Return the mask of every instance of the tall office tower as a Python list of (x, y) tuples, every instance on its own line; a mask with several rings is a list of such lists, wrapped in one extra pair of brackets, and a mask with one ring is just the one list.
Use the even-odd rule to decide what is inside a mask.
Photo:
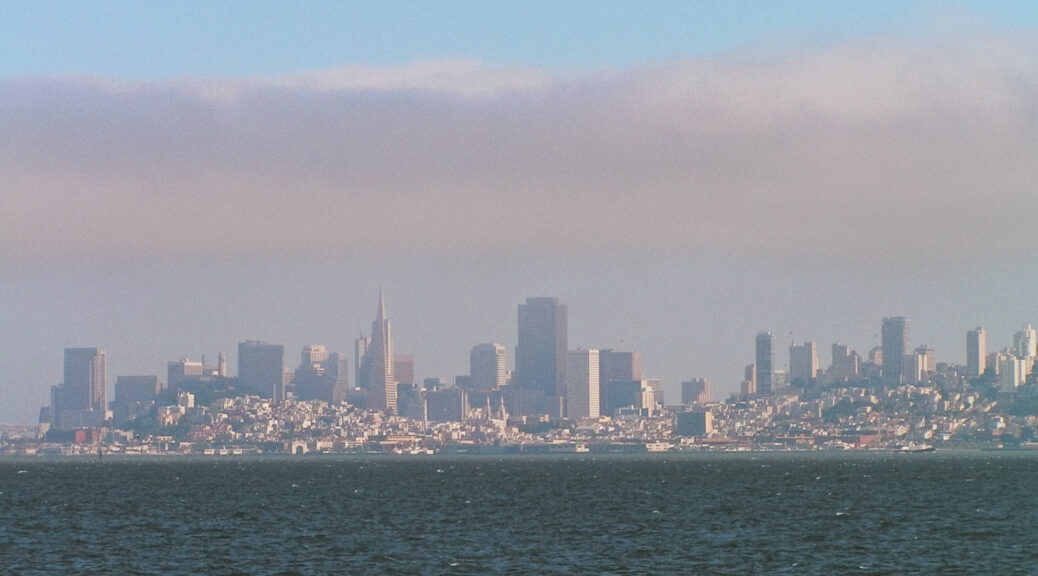
[(1027, 360), (1019, 357), (1012, 353), (1000, 353), (997, 357), (997, 362), (1000, 386), (1001, 391), (1006, 392), (1012, 392), (1026, 380), (1027, 374)]
[(528, 298), (525, 304), (518, 305), (518, 340), (516, 348), (516, 372), (514, 379), (519, 397), (518, 410), (511, 411), (518, 415), (548, 414), (553, 417), (562, 417), (560, 410), (565, 393), (567, 358), (567, 308), (555, 298)]
[(471, 388), (478, 390), (487, 390), (504, 387), (506, 381), (506, 350), (503, 345), (496, 343), (485, 343), (474, 346), (470, 353), (470, 366)]
[(68, 430), (83, 427), (101, 426), (106, 417), (106, 353), (96, 348), (65, 348), (64, 353), (64, 382), (51, 388), (51, 420), (55, 428)]
[(98, 410), (103, 411), (107, 409), (106, 394), (106, 353), (96, 348), (65, 348), (64, 353), (63, 409), (80, 410)]
[(129, 405), (136, 402), (140, 403), (153, 401), (157, 395), (163, 391), (165, 386), (158, 376), (150, 375), (146, 376), (118, 376), (115, 386), (115, 405)]
[(1029, 323), (1025, 328), (1014, 335), (1014, 347), (1017, 356), (1021, 358), (1029, 358), (1038, 356), (1038, 334), (1034, 328)]
[(367, 409), (374, 411), (384, 410), (393, 413), (397, 412), (397, 387), (393, 372), (393, 362), (390, 323), (385, 314), (384, 292), (380, 289), (377, 317), (372, 324), (371, 341), (365, 356), (365, 361), (369, 362), (368, 372), (369, 384), (368, 390)]
[(355, 379), (357, 387), (365, 390), (369, 388), (369, 377), (370, 367), (369, 363), (370, 359), (366, 356), (372, 338), (361, 336), (355, 340)]
[(612, 417), (633, 412), (646, 417), (652, 417), (655, 410), (656, 398), (655, 391), (649, 384), (648, 380), (636, 380), (634, 381), (615, 381), (608, 383), (602, 383), (600, 387), (600, 394), (606, 398), (605, 404), (606, 410), (600, 414)]
[(117, 424), (121, 424), (146, 412), (155, 402), (156, 396), (165, 390), (165, 386), (158, 376), (151, 375), (147, 376), (118, 376), (114, 388), (114, 399), (112, 406), (114, 419)]
[(335, 381), (332, 391), (332, 404), (337, 405), (346, 401), (349, 388), (350, 388), (348, 355), (344, 353), (331, 353), (326, 364), (329, 370), (329, 374), (333, 375)]
[(686, 381), (681, 383), (682, 404), (686, 406), (698, 403), (706, 403), (710, 402), (711, 396), (711, 384), (707, 379), (701, 378)]
[(226, 356), (222, 351), (218, 355), (218, 365), (217, 376), (224, 378), (228, 377), (227, 370), (227, 363)]
[(203, 374), (203, 364), (199, 361), (192, 361), (186, 358), (180, 359), (182, 360), (167, 363), (167, 383), (170, 388), (174, 390), (180, 390), (186, 383), (197, 381)]
[(789, 351), (789, 374), (791, 383), (800, 380), (809, 383), (818, 376), (819, 362), (816, 346), (814, 342), (807, 341), (800, 345), (791, 345)]
[(755, 371), (756, 389), (758, 394), (769, 395), (774, 393), (773, 385), (774, 381), (773, 356), (773, 334), (770, 332), (759, 332), (756, 337), (756, 354)]
[(919, 384), (924, 382), (926, 377), (926, 356), (917, 351), (902, 354), (901, 384)]
[(756, 364), (748, 364), (744, 370), (744, 379), (740, 386), (741, 394), (745, 396), (755, 395), (757, 393), (756, 376)]
[[(603, 389), (611, 382), (625, 382), (642, 380), (642, 364), (640, 352), (634, 351), (627, 352), (608, 349), (599, 351), (599, 372), (600, 382)], [(605, 394), (600, 394), (600, 414), (608, 414)]]
[(840, 343), (834, 343), (832, 346), (832, 367), (830, 375), (833, 381), (847, 381), (858, 377), (860, 368), (860, 358), (857, 353), (850, 350), (848, 346)]
[(426, 415), (427, 419), (434, 422), (458, 422), (463, 420), (467, 417), (470, 410), (468, 392), (462, 388), (453, 387), (440, 390), (423, 392)]
[(257, 341), (245, 341), (238, 344), (238, 377), (241, 387), (250, 393), (265, 397), (270, 398), (276, 403), (281, 403), (285, 400), (284, 381), (284, 350), (283, 345), (275, 345)]
[(884, 317), (882, 324), (881, 338), (882, 350), (882, 377), (888, 384), (895, 385), (901, 384), (903, 380), (902, 375), (903, 356), (909, 352), (909, 330), (907, 318), (901, 317)]
[(398, 384), (415, 384), (414, 356), (408, 355), (397, 355), (393, 357), (393, 374), (394, 378)]
[(600, 414), (600, 399), (601, 389), (599, 377), (599, 368), (600, 364), (599, 351), (594, 349), (581, 349), (568, 351), (566, 371), (566, 417), (570, 419), (593, 418), (598, 418)]
[(303, 400), (320, 400), (334, 404), (338, 404), (345, 400), (349, 382), (348, 371), (348, 360), (345, 354), (329, 353), (324, 345), (308, 345), (303, 348), (300, 365), (294, 372), (291, 382), (295, 399)]
[(934, 349), (925, 344), (915, 348), (915, 353), (921, 357), (921, 371), (927, 374), (936, 372), (936, 353)]
[(300, 367), (317, 367), (329, 359), (329, 353), (324, 345), (305, 345), (302, 351)]
[(977, 377), (984, 373), (986, 369), (987, 350), (986, 349), (986, 331), (981, 326), (975, 329), (967, 332), (966, 341), (967, 371), (967, 376), (971, 378)]

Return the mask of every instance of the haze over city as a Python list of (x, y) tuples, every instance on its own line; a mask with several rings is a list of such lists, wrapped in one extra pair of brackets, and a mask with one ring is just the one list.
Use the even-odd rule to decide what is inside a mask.
[(63, 347), (106, 349), (110, 388), (117, 375), (163, 373), (168, 361), (227, 353), (231, 366), (240, 340), (260, 339), (283, 344), (289, 357), (311, 342), (345, 353), (369, 329), (380, 284), (385, 288), (396, 352), (414, 356), (416, 376), (448, 378), (468, 372), (469, 349), (478, 342), (502, 342), (514, 362), (517, 305), (532, 296), (556, 296), (569, 307), (569, 345), (641, 351), (645, 376), (659, 378), (672, 399), (682, 379), (709, 378), (719, 399), (737, 391), (759, 330), (775, 332), (779, 351), (791, 341), (844, 342), (863, 354), (878, 343), (882, 317), (907, 316), (912, 322), (911, 345), (929, 344), (942, 362), (965, 363), (965, 331), (983, 324), (992, 350), (1009, 345), (1015, 331), (1038, 320), (1034, 223), (1038, 220), (1038, 11), (1029, 3), (744, 3), (704, 4), (422, 4), (285, 7), (189, 4), (150, 6), (3, 3), (0, 25), (0, 422), (31, 423), (61, 377)]

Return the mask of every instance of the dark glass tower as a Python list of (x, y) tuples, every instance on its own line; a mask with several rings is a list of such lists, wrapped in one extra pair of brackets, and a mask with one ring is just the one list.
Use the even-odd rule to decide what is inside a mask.
[[(555, 298), (528, 298), (525, 304), (518, 305), (518, 341), (516, 349), (516, 372), (515, 379), (519, 393), (530, 402), (524, 411), (548, 413), (557, 416), (565, 390), (567, 355), (567, 308)], [(544, 407), (539, 407), (535, 403), (544, 400)]]
[(902, 317), (883, 318), (881, 337), (882, 343), (882, 377), (888, 384), (897, 385), (901, 384), (903, 380), (903, 358), (909, 348), (909, 330), (907, 318)]

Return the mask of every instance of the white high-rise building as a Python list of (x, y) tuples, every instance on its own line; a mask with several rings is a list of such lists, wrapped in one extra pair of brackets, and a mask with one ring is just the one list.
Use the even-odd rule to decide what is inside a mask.
[(501, 343), (485, 343), (474, 346), (470, 353), (470, 375), (474, 389), (484, 389), (501, 388), (506, 384), (506, 349)]
[(591, 418), (598, 418), (600, 414), (600, 408), (599, 351), (594, 349), (569, 350), (567, 357), (566, 374), (566, 417), (570, 419)]
[(1014, 337), (1014, 346), (1017, 356), (1021, 358), (1029, 358), (1038, 356), (1038, 333), (1029, 323), (1024, 329), (1016, 333)]
[(323, 363), (329, 359), (329, 353), (324, 345), (305, 345), (302, 351), (301, 358), (301, 366), (305, 366)]
[(1025, 381), (1028, 373), (1028, 360), (1017, 356), (1011, 353), (999, 353), (998, 358), (999, 378), (1001, 390), (1005, 392), (1012, 392)]
[(372, 324), (371, 341), (365, 356), (365, 361), (369, 361), (368, 367), (369, 387), (367, 399), (367, 408), (374, 411), (383, 410), (393, 413), (397, 412), (397, 383), (394, 377), (390, 322), (385, 315), (384, 292), (380, 289), (377, 319)]

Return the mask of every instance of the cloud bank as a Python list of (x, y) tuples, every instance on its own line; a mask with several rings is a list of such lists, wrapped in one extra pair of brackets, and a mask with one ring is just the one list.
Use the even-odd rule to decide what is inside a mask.
[(212, 255), (238, 256), (368, 250), (476, 253), (499, 249), (551, 252), (640, 248), (677, 253), (709, 250), (782, 258), (812, 253), (833, 260), (960, 259), (1030, 249), (1038, 198), (1038, 44), (1028, 37), (989, 36), (912, 42), (876, 39), (766, 54), (745, 52), (586, 73), (562, 74), (460, 61), (430, 62), (389, 69), (348, 67), (267, 78), (190, 78), (143, 82), (91, 77), (0, 79), (0, 261), (58, 261), (81, 258), (179, 258)]

